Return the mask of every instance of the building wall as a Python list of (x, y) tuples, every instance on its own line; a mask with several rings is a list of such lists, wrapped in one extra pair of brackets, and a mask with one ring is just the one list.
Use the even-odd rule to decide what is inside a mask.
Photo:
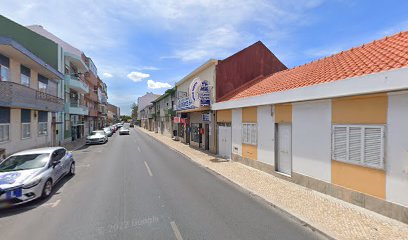
[(232, 153), (235, 154), (243, 156), (242, 155), (242, 109), (238, 108), (240, 109), (233, 109), (232, 112), (232, 124), (231, 122), (232, 130)]
[(272, 113), (273, 108), (270, 104), (265, 106), (259, 106), (257, 109), (258, 136), (258, 147), (257, 152), (258, 152), (257, 156), (259, 161), (272, 165), (276, 165), (274, 163), (275, 159), (274, 155), (275, 143), (274, 139), (275, 137), (275, 132), (274, 117)]
[(408, 188), (408, 116), (408, 93), (404, 92), (405, 93), (394, 94), (390, 94), (388, 102), (389, 105), (387, 118), (388, 122), (386, 134), (386, 160), (385, 165), (386, 171), (386, 200), (392, 202), (406, 206), (408, 206), (408, 195), (406, 191)]
[(21, 109), (11, 108), (10, 113), (9, 141), (0, 144), (0, 148), (6, 148), (6, 154), (8, 155), (24, 150), (32, 148), (48, 146), (51, 144), (51, 113), (48, 113), (48, 135), (38, 136), (38, 115), (34, 118), (34, 110), (31, 111), (31, 137), (26, 139), (22, 139), (21, 130), (22, 129), (21, 122)]
[(286, 66), (277, 59), (263, 43), (259, 41), (254, 44), (231, 56), (226, 59), (219, 61), (217, 67), (216, 98), (217, 102), (219, 100), (241, 86), (260, 76), (264, 76), (286, 69)]
[(232, 121), (232, 110), (220, 110), (222, 111), (217, 111), (217, 122), (220, 122), (227, 123)]
[[(376, 94), (376, 95), (352, 97), (334, 99), (332, 102), (332, 124), (376, 124), (387, 125), (388, 98), (386, 94)], [(342, 163), (332, 160), (332, 183), (344, 187), (370, 195), (384, 199), (385, 197), (385, 170), (379, 170), (347, 163)]]
[(50, 65), (55, 69), (59, 69), (58, 66), (59, 59), (58, 58), (58, 53), (59, 49), (58, 45), (54, 42), (32, 31), (25, 27), (14, 22), (6, 18), (0, 14), (0, 35), (2, 36), (9, 37), (15, 40), (30, 51)]
[(323, 100), (321, 101), (298, 103), (293, 104), (292, 125), (292, 157), (293, 167), (292, 171), (298, 173), (327, 182), (331, 182), (331, 131), (332, 127), (331, 122), (331, 100)]

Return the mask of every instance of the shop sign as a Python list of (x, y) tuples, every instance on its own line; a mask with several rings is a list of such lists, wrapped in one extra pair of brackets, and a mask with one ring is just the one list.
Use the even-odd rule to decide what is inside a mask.
[(180, 117), (174, 117), (174, 123), (180, 123)]
[(209, 122), (211, 121), (211, 114), (209, 113), (203, 113), (202, 116), (202, 121)]
[(203, 106), (210, 106), (210, 89), (208, 81), (204, 80), (205, 81), (201, 81), (200, 78), (196, 78), (191, 82), (188, 93), (189, 96), (185, 96), (181, 91), (178, 95), (177, 110), (183, 110), (197, 108)]

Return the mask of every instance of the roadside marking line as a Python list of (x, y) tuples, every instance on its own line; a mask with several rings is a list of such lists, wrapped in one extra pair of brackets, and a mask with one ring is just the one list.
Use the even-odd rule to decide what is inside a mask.
[(86, 165), (78, 165), (75, 167), (90, 167), (92, 165), (88, 164), (84, 164)]
[(179, 230), (175, 222), (174, 221), (170, 222), (170, 223), (174, 233), (177, 240), (183, 240), (183, 239)]
[(139, 146), (137, 147), (139, 148), (137, 148), (140, 153), (141, 151), (141, 150)]
[(145, 160), (144, 163), (147, 169), (149, 175), (152, 177), (153, 175), (150, 168)]
[(59, 199), (54, 203), (53, 203), (51, 207), (53, 208), (57, 206), (61, 201), (61, 199)]

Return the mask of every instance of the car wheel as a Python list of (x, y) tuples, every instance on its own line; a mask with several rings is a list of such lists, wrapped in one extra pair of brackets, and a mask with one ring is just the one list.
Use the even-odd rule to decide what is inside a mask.
[(52, 191), (52, 180), (50, 179), (48, 179), (44, 185), (44, 187), (42, 193), (42, 198), (46, 198), (50, 196)]
[(70, 168), (69, 175), (71, 176), (75, 175), (75, 164), (76, 163), (72, 162)]

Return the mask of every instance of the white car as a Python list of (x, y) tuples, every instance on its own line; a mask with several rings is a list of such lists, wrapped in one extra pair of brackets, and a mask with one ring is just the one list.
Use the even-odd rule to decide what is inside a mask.
[(53, 186), (67, 174), (71, 175), (75, 175), (75, 162), (71, 153), (64, 148), (60, 147), (51, 147), (47, 148), (43, 148), (28, 150), (16, 153), (3, 160), (0, 164), (0, 206), (3, 207), (20, 204), (42, 197), (47, 197), (51, 195)]
[(108, 141), (108, 137), (104, 130), (99, 130), (97, 131), (93, 131), (86, 139), (86, 144), (102, 144), (107, 142)]
[(119, 134), (120, 135), (130, 135), (130, 132), (128, 128), (124, 127), (122, 127), (121, 129), (120, 127)]

